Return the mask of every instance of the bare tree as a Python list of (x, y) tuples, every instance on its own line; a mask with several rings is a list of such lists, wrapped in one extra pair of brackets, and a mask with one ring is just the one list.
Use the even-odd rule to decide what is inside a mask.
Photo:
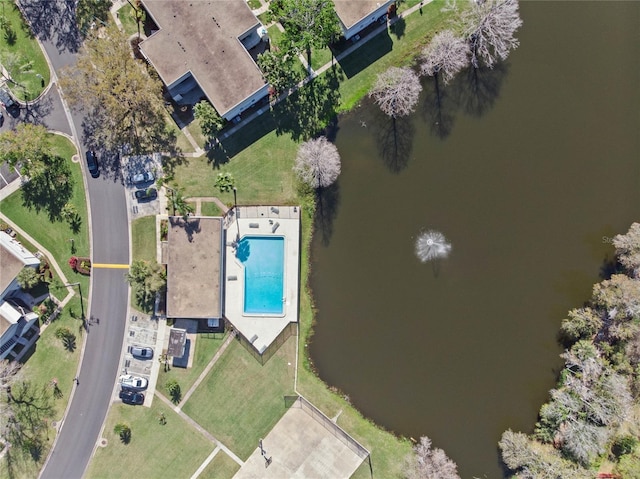
[(407, 67), (390, 67), (389, 69), (378, 75), (377, 80), (368, 95), (374, 100), (385, 114), (393, 118), (405, 116), (413, 112), (422, 88), (417, 74), (411, 69)]
[(326, 137), (322, 136), (319, 138), (307, 141), (300, 146), (295, 163), (294, 170), (302, 181), (315, 189), (328, 187), (334, 183), (338, 177), (341, 171), (341, 160), (336, 146), (328, 141)]
[(523, 24), (518, 11), (519, 6), (517, 0), (487, 0), (483, 2), (475, 2), (473, 6), (465, 12), (463, 19), (466, 31), (466, 35), (469, 41), (471, 54), (471, 63), (474, 68), (478, 68), (481, 63), (491, 68), (500, 60), (505, 60), (511, 50), (516, 49), (520, 42), (514, 37), (516, 30)]
[(446, 454), (442, 449), (436, 448), (431, 448), (432, 444), (430, 438), (423, 436), (420, 441), (414, 448), (415, 455), (410, 459), (405, 476), (409, 479), (460, 479), (457, 470), (457, 466)]
[(640, 278), (640, 223), (633, 223), (626, 235), (618, 235), (613, 238), (613, 243), (616, 249), (616, 253), (620, 262), (630, 273), (634, 278)]
[(563, 428), (562, 436), (563, 444), (562, 449), (581, 464), (588, 466), (593, 459), (604, 452), (605, 446), (610, 437), (610, 431), (605, 427), (596, 425), (587, 421), (575, 419), (566, 423)]
[(458, 37), (450, 30), (444, 30), (434, 36), (430, 43), (422, 52), (422, 62), (420, 66), (421, 75), (434, 76), (436, 83), (441, 76), (445, 85), (461, 70), (469, 64), (469, 46), (463, 39)]
[(591, 472), (562, 458), (559, 453), (550, 446), (543, 446), (530, 439), (526, 434), (507, 430), (503, 434), (499, 444), (503, 461), (508, 468), (516, 472), (519, 479), (556, 479), (561, 477), (565, 479), (586, 479), (594, 476)]

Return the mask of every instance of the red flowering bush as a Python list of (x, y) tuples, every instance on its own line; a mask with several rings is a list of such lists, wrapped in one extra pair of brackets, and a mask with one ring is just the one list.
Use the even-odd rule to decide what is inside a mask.
[(76, 270), (78, 262), (78, 258), (74, 256), (72, 256), (69, 260), (68, 265), (74, 270)]

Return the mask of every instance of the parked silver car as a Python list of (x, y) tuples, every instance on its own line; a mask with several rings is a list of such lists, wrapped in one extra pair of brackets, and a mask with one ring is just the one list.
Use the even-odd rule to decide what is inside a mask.
[(149, 347), (135, 346), (134, 345), (131, 349), (131, 354), (135, 357), (139, 359), (151, 359), (153, 356), (153, 349)]
[(147, 388), (148, 384), (148, 379), (140, 377), (129, 374), (119, 376), (119, 381), (123, 389), (124, 388), (139, 390), (143, 390)]

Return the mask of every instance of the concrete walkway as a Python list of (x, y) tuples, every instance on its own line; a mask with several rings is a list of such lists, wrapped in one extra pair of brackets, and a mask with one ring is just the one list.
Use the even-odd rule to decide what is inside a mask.
[(202, 202), (211, 202), (215, 203), (222, 212), (225, 213), (229, 210), (229, 207), (222, 202), (219, 198), (215, 197), (189, 197), (184, 199), (188, 202), (195, 202), (196, 204), (195, 212), (195, 216), (202, 216)]

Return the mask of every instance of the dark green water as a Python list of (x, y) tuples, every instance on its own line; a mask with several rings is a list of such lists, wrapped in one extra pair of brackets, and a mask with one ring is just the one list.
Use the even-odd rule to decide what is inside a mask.
[[(462, 477), (502, 477), (496, 442), (506, 428), (531, 432), (539, 409), (556, 380), (560, 349), (555, 337), (566, 311), (585, 302), (604, 262), (614, 251), (605, 238), (626, 230), (640, 215), (640, 2), (521, 2), (522, 28), (518, 36), (521, 43), (502, 71), (490, 77), (499, 92), (483, 102), (483, 115), (464, 112), (470, 96), (464, 82), (447, 88), (439, 127), (452, 126), (444, 139), (433, 133), (433, 109), (426, 93), (412, 120), (398, 125), (403, 139), (398, 157), (381, 152), (389, 122), (368, 102), (340, 120), (336, 141), (344, 164), (335, 205), (314, 238), (311, 284), (318, 309), (316, 332), (310, 352), (322, 378), (345, 392), (358, 409), (383, 427), (409, 437), (427, 435), (457, 462)], [(427, 227), (443, 232), (453, 245), (451, 256), (437, 265), (420, 263), (414, 253), (415, 238)]]

